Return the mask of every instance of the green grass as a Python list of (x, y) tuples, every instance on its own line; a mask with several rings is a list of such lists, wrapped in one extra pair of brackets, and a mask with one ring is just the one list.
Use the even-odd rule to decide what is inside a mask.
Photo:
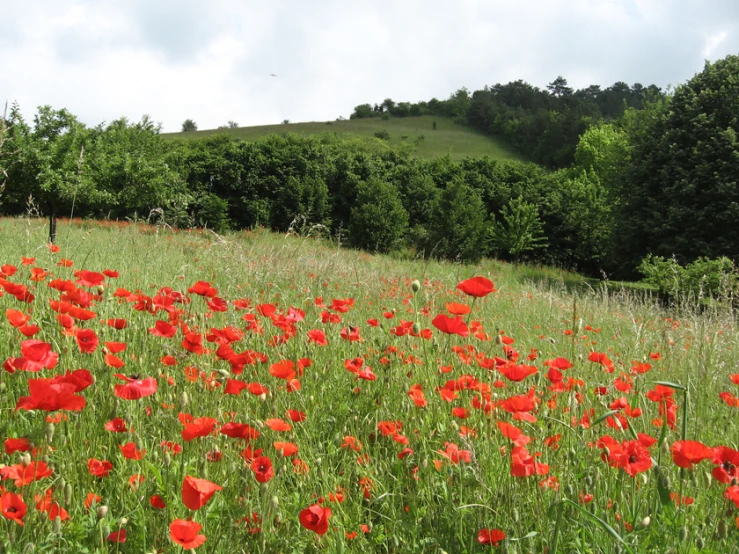
[[(651, 297), (624, 290), (617, 295), (575, 286), (578, 277), (566, 272), (486, 261), (475, 267), (443, 262), (400, 260), (339, 248), (335, 243), (258, 231), (223, 235), (101, 222), (61, 222), (58, 231), (59, 253), (48, 251), (44, 220), (1, 219), (0, 268), (15, 265), (17, 272), (0, 280), (0, 361), (20, 357), (24, 336), (10, 322), (16, 309), (40, 328), (35, 337), (60, 355), (57, 366), (37, 372), (0, 370), (0, 439), (27, 437), (53, 474), (20, 487), (7, 478), (0, 485), (27, 505), (23, 526), (0, 514), (0, 543), (6, 552), (183, 552), (169, 537), (170, 522), (192, 517), (207, 540), (196, 552), (449, 552), (650, 553), (737, 552), (739, 509), (726, 497), (736, 490), (711, 475), (719, 468), (706, 459), (685, 470), (676, 466), (669, 450), (683, 438), (736, 449), (739, 436), (737, 413), (719, 394), (737, 395), (738, 331), (734, 315), (719, 305), (700, 312), (667, 313)], [(29, 395), (29, 381), (82, 369), (90, 371), (95, 383), (77, 393), (87, 401), (82, 411), (15, 410), (20, 398)], [(186, 441), (179, 413), (250, 425), (261, 434), (248, 444), (271, 460), (275, 476), (261, 484), (244, 458), (247, 443), (217, 432)], [(431, 322), (451, 301), (471, 306), (468, 337), (445, 334)], [(198, 510), (187, 509), (180, 494), (186, 475), (208, 480), (223, 487)], [(540, 472), (526, 477), (512, 475), (514, 443), (503, 435), (497, 423), (511, 423), (529, 437), (525, 467)], [(156, 394), (134, 401), (115, 397), (116, 373), (157, 380)], [(616, 457), (622, 444), (635, 448), (635, 432), (659, 441), (639, 453), (652, 467), (633, 476), (617, 466), (638, 456)], [(267, 359), (236, 367), (212, 339), (227, 326), (242, 336), (230, 344), (235, 353), (263, 353)], [(300, 524), (300, 512), (319, 502), (332, 511), (326, 534), (320, 536)], [(489, 277), (499, 290), (475, 300), (456, 289), (458, 282), (473, 276)], [(674, 409), (667, 420), (647, 394), (661, 382), (672, 383)], [(273, 375), (272, 364), (312, 360), (293, 384)], [(96, 315), (86, 322), (59, 317), (60, 300), (84, 305)], [(73, 329), (66, 332), (60, 323), (94, 331), (100, 342), (92, 353), (82, 353)], [(99, 287), (86, 287), (74, 273), (80, 270), (118, 270)], [(202, 279), (227, 303), (225, 312), (188, 289)], [(55, 522), (35, 504), (46, 492), (71, 518)], [(267, 394), (223, 394), (229, 380), (264, 385)], [(31, 453), (0, 451), (0, 466), (25, 467)], [(110, 461), (114, 468), (107, 477), (93, 477), (87, 467), (91, 458)], [(348, 370), (346, 362), (361, 357), (377, 378), (372, 381)], [(118, 370), (105, 355), (106, 342), (126, 343)], [(199, 333), (208, 352), (190, 353), (183, 343), (186, 332)], [(498, 547), (479, 544), (479, 531), (496, 529), (506, 534)], [(156, 320), (173, 322), (177, 335), (169, 339), (151, 335)], [(561, 363), (560, 357), (572, 362), (558, 388), (548, 365)], [(398, 332), (404, 320), (432, 333), (428, 340)], [(119, 447), (130, 442), (146, 453), (138, 460), (124, 458)], [(116, 416), (125, 420), (128, 432), (112, 433), (102, 427)], [(299, 452), (284, 458), (273, 443), (294, 442)], [(323, 330), (329, 343), (323, 347), (307, 339), (309, 330)], [(292, 423), (289, 431), (275, 431), (266, 422), (273, 417)], [(510, 370), (530, 364), (536, 372), (519, 381)], [(88, 493), (99, 495), (103, 511), (83, 506)], [(121, 528), (127, 532), (126, 543), (111, 543), (106, 537)], [(588, 360), (593, 352), (606, 354), (613, 369)], [(422, 390), (427, 404), (419, 407), (410, 395), (413, 386)], [(336, 299), (354, 299), (350, 309), (328, 309)], [(180, 454), (165, 453), (162, 440), (182, 445)], [(288, 409), (305, 412), (305, 422), (289, 422)], [(53, 281), (74, 283), (66, 294), (48, 286)], [(492, 359), (517, 358), (517, 363), (494, 369)], [(676, 506), (669, 493), (694, 499), (693, 504)], [(148, 499), (160, 494), (167, 508), (153, 509)], [(105, 322), (125, 318), (128, 327), (117, 331)], [(353, 342), (340, 336), (355, 327), (362, 340)], [(607, 453), (598, 445), (604, 436), (614, 437)], [(507, 410), (513, 397), (519, 397), (518, 416)], [(133, 488), (128, 480), (135, 474), (146, 478)], [(16, 299), (25, 297), (19, 286), (34, 295), (32, 303)], [(385, 436), (383, 422), (400, 422)], [(120, 287), (139, 296), (121, 299)], [(176, 366), (164, 365), (162, 356), (173, 356)], [(449, 454), (452, 443), (462, 459)], [(523, 397), (538, 399), (527, 408)], [(331, 323), (324, 312), (342, 321)]]
[[(295, 123), (249, 127), (221, 130), (206, 130), (184, 133), (171, 133), (163, 134), (165, 138), (182, 139), (202, 137), (220, 133), (225, 133), (247, 141), (257, 140), (272, 134), (296, 133), (306, 135), (325, 133), (349, 134), (373, 137), (377, 131), (387, 131), (390, 136), (388, 143), (392, 145), (408, 144), (412, 146), (417, 156), (427, 158), (448, 154), (454, 159), (460, 159), (467, 156), (476, 157), (487, 156), (501, 160), (525, 161), (523, 157), (516, 153), (502, 141), (485, 136), (467, 127), (455, 124), (450, 118), (429, 116), (383, 119), (379, 118), (323, 122)], [(433, 121), (437, 122), (437, 130), (433, 130)]]

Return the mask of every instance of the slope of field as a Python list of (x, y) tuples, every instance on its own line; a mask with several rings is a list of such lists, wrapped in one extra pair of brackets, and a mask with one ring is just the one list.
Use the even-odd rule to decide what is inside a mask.
[[(468, 156), (489, 156), (496, 159), (524, 161), (523, 157), (516, 153), (503, 142), (483, 135), (469, 128), (456, 124), (449, 118), (429, 116), (419, 117), (395, 118), (384, 120), (379, 118), (322, 122), (295, 123), (237, 128), (237, 129), (206, 130), (186, 133), (167, 133), (164, 137), (182, 139), (203, 137), (219, 133), (226, 133), (244, 140), (256, 140), (272, 134), (280, 134), (295, 133), (307, 135), (330, 132), (368, 136), (373, 137), (377, 132), (387, 131), (389, 144), (396, 145), (405, 143), (413, 145), (416, 153), (419, 157), (431, 157), (448, 154), (456, 160)], [(435, 121), (437, 125), (436, 131), (432, 128)]]
[(645, 297), (606, 295), (602, 290), (567, 292), (564, 283), (578, 277), (550, 269), (533, 282), (534, 270), (487, 260), (476, 266), (375, 256), (321, 240), (258, 230), (220, 235), (203, 230), (178, 231), (123, 222), (60, 221), (57, 246), (49, 248), (44, 220), (3, 218), (0, 227), (0, 263), (0, 552), (121, 553), (348, 552), (371, 553), (656, 553), (737, 552), (739, 507), (738, 328), (731, 310), (669, 314)]

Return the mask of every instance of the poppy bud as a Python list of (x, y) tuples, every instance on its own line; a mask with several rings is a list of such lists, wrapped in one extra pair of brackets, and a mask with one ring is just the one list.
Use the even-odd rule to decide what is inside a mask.
[(549, 339), (552, 344), (557, 344), (558, 341), (555, 338), (551, 337)]
[(128, 519), (124, 517), (120, 519), (119, 525), (121, 528), (126, 526), (128, 523)]
[(260, 397), (258, 397), (261, 402), (265, 402), (267, 399), (267, 394), (265, 393), (263, 393), (258, 396)]
[(103, 285), (101, 284), (102, 285), (98, 285), (97, 290), (98, 294), (102, 294), (103, 293), (105, 289)]
[(21, 464), (25, 466), (28, 466), (31, 462), (31, 455), (27, 452), (21, 456)]
[(574, 488), (574, 486), (570, 483), (569, 483), (566, 488), (567, 497), (568, 496), (573, 496), (575, 491)]
[(276, 510), (278, 508), (279, 504), (279, 498), (276, 496), (272, 496), (271, 499), (271, 505), (272, 509)]
[(6, 384), (4, 382), (0, 382), (0, 392), (5, 392), (7, 388)]
[(71, 484), (67, 483), (64, 488), (64, 501), (66, 506), (69, 506), (71, 502), (72, 494), (72, 488)]
[(57, 534), (61, 534), (61, 517), (57, 515), (54, 519), (52, 525), (52, 531)]
[(166, 467), (169, 467), (171, 464), (172, 460), (171, 455), (169, 452), (166, 452), (165, 451), (163, 460)]
[(711, 473), (707, 472), (704, 473), (706, 480), (706, 488), (708, 488), (711, 486), (713, 477)]
[(100, 520), (106, 517), (108, 513), (108, 507), (105, 505), (101, 505), (97, 507), (96, 512), (96, 516), (98, 520)]
[(222, 369), (220, 369), (216, 372), (220, 375), (218, 376), (223, 380), (229, 379), (231, 374), (226, 370)]
[(591, 475), (587, 475), (585, 479), (585, 483), (588, 488), (592, 487), (594, 482), (593, 478)]
[(512, 510), (512, 516), (514, 523), (518, 523), (520, 518), (518, 509), (514, 508)]
[(101, 528), (102, 530), (102, 534), (103, 536), (107, 536), (109, 535), (111, 531), (110, 527), (108, 523), (103, 523)]
[(419, 291), (421, 286), (419, 280), (415, 279), (417, 280), (412, 281), (411, 286), (413, 293), (415, 293)]
[(582, 329), (583, 325), (583, 321), (582, 318), (578, 318), (575, 327), (575, 332), (579, 334)]
[(412, 333), (416, 335), (417, 335), (420, 333), (421, 329), (420, 324), (419, 326), (418, 322), (414, 322), (413, 326), (412, 327)]
[(697, 548), (701, 551), (704, 549), (705, 545), (705, 543), (702, 537), (698, 536), (700, 537), (697, 537), (695, 543)]
[(687, 539), (688, 533), (687, 527), (683, 525), (679, 530), (679, 535), (678, 533), (679, 541), (684, 543)]
[(499, 334), (496, 334), (495, 337), (494, 341), (496, 345), (498, 345), (502, 344), (502, 340)]
[(52, 443), (55, 429), (55, 427), (53, 423), (47, 423), (45, 430), (46, 441), (49, 443)]
[(180, 396), (180, 402), (181, 406), (187, 406), (189, 402), (189, 398), (187, 392), (183, 391)]
[(716, 534), (716, 536), (719, 540), (723, 540), (726, 538), (727, 534), (727, 530), (725, 521), (722, 518), (719, 522)]
[(31, 554), (35, 551), (35, 547), (34, 543), (30, 543), (30, 541), (23, 550), (23, 554)]
[(640, 525), (641, 527), (645, 528), (649, 526), (651, 522), (651, 520), (650, 516), (647, 516), (641, 520)]

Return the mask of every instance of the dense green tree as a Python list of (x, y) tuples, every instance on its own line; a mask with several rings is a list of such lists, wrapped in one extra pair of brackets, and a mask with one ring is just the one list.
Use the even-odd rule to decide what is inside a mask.
[(647, 253), (669, 258), (674, 255), (678, 263), (685, 264), (701, 256), (739, 258), (739, 171), (739, 56), (728, 56), (722, 60), (706, 63), (704, 70), (687, 83), (678, 87), (669, 102), (656, 102), (647, 110), (629, 113), (625, 122), (631, 145), (631, 160), (620, 186), (620, 203), (618, 207), (619, 233), (623, 240), (618, 253), (623, 263), (633, 269)]
[(397, 248), (401, 243), (408, 229), (408, 214), (403, 207), (397, 188), (391, 184), (378, 179), (370, 179), (369, 181), (361, 182), (358, 186), (356, 203), (351, 212), (351, 221), (349, 227), (349, 237), (351, 245), (368, 250), (380, 252), (388, 252)]
[(426, 255), (466, 262), (478, 261), (488, 253), (488, 231), (487, 214), (482, 200), (477, 192), (465, 184), (462, 179), (454, 179), (441, 191), (435, 202), (425, 244)]
[(510, 201), (503, 209), (498, 219), (494, 218), (491, 233), (492, 247), (494, 251), (510, 257), (517, 263), (520, 259), (522, 254), (538, 249), (546, 247), (547, 243), (542, 224), (536, 206), (527, 202), (520, 197)]
[(193, 132), (198, 130), (198, 127), (195, 121), (191, 119), (188, 119), (184, 120), (181, 127), (181, 131), (184, 132)]

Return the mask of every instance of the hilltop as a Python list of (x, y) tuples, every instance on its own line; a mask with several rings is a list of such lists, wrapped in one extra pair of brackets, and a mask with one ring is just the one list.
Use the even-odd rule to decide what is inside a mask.
[[(428, 158), (448, 154), (454, 159), (459, 159), (469, 156), (475, 157), (486, 156), (499, 160), (525, 161), (525, 158), (518, 154), (502, 140), (486, 136), (468, 127), (456, 124), (451, 118), (438, 116), (419, 116), (387, 119), (376, 118), (284, 124), (172, 133), (162, 134), (163, 138), (184, 139), (199, 138), (221, 133), (228, 134), (247, 141), (257, 140), (271, 134), (284, 135), (290, 133), (305, 135), (311, 135), (328, 132), (333, 133), (373, 136), (385, 130), (389, 135), (387, 141), (391, 146), (406, 143), (414, 145), (416, 155), (422, 158)], [(432, 126), (436, 122), (436, 131)]]

